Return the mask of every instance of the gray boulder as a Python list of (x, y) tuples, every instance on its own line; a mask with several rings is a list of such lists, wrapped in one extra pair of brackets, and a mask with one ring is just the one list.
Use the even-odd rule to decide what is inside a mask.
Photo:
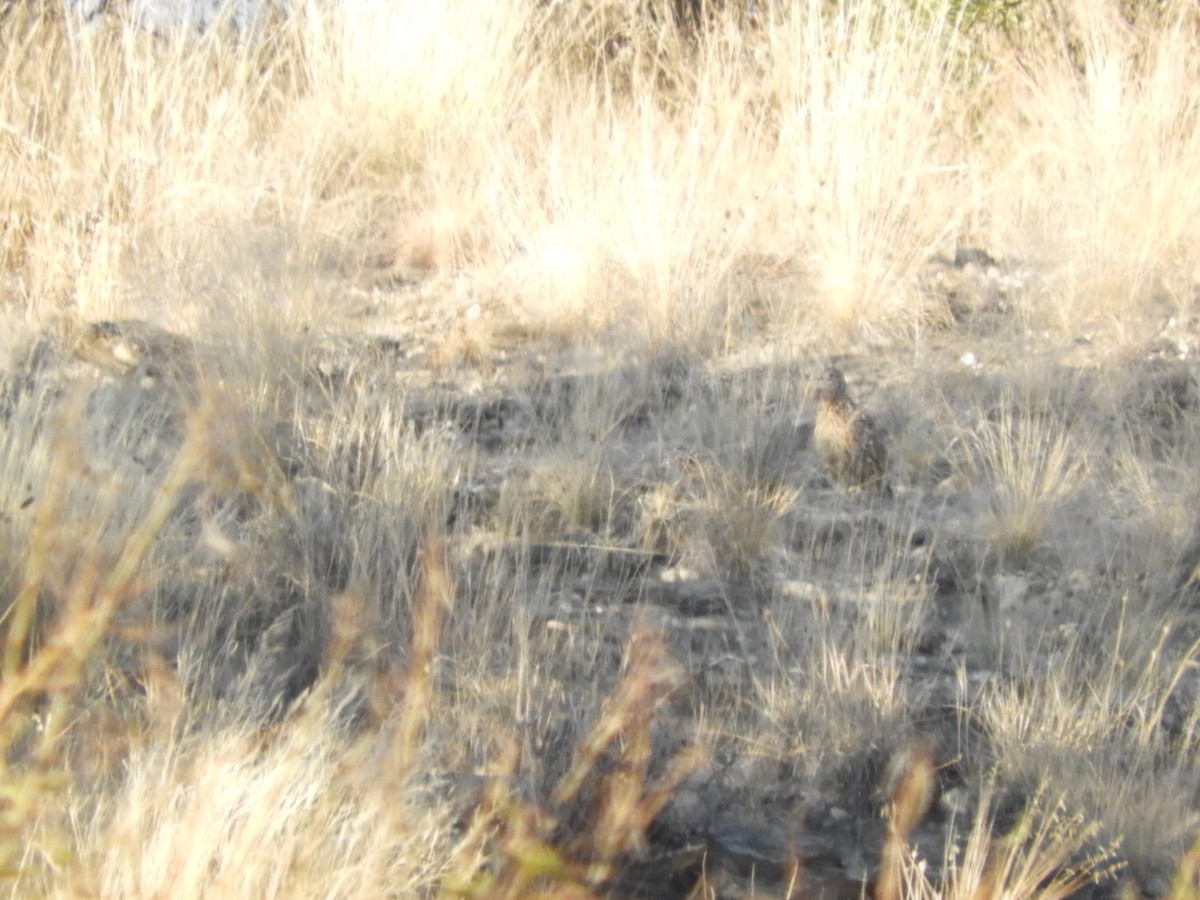
[(63, 0), (68, 16), (88, 26), (96, 27), (105, 15), (121, 15), (146, 30), (159, 35), (164, 35), (185, 29), (203, 32), (224, 21), (229, 21), (240, 35), (260, 31), (273, 12), (287, 13), (290, 9), (290, 0)]

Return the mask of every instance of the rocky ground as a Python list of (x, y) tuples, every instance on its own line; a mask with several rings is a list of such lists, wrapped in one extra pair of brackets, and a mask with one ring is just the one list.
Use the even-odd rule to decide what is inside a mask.
[[(355, 314), (333, 329), (274, 335), (240, 358), (221, 337), (185, 336), (133, 320), (86, 324), (38, 336), (14, 353), (0, 393), (5, 440), (6, 588), (13, 589), (28, 544), (50, 522), (64, 560), (127, 534), (186, 450), (196, 421), (207, 422), (208, 448), (159, 543), (144, 594), (130, 601), (119, 624), (138, 640), (113, 639), (108, 664), (136, 683), (146, 640), (188, 681), (193, 696), (263, 722), (275, 721), (315, 680), (327, 656), (336, 598), (362, 594), (382, 642), (403, 660), (420, 540), (432, 527), (445, 535), (458, 600), (437, 673), (444, 696), (479, 705), (477, 728), (524, 732), (543, 759), (522, 783), (535, 797), (560, 771), (619, 674), (634, 622), (659, 630), (681, 674), (655, 719), (656, 766), (694, 739), (710, 750), (649, 828), (649, 846), (611, 881), (614, 896), (687, 896), (701, 876), (716, 896), (859, 897), (877, 874), (888, 823), (882, 814), (905, 759), (927, 753), (937, 767), (936, 797), (909, 841), (937, 884), (993, 786), (997, 834), (1005, 831), (1050, 772), (1014, 758), (992, 712), (1002, 697), (1029, 697), (1061, 670), (1120, 653), (1123, 613), (1167, 618), (1162, 654), (1185, 662), (1197, 632), (1187, 583), (1198, 554), (1190, 541), (1200, 400), (1196, 372), (1197, 318), (1163, 320), (1134, 342), (1027, 330), (1018, 314), (1028, 277), (984, 257), (932, 262), (926, 289), (943, 294), (955, 320), (912, 344), (828, 355), (776, 336), (709, 358), (679, 348), (617, 352), (605, 337), (583, 344), (519, 326), (478, 301), (439, 303), (434, 285), (399, 282), (362, 293)], [(892, 497), (880, 498), (833, 484), (810, 446), (814, 381), (831, 361), (846, 372), (852, 393), (886, 430)], [(1200, 680), (1187, 664), (1163, 695), (1151, 728), (1164, 749), (1187, 739)], [(1148, 893), (1163, 893), (1180, 835), (1166, 835), (1160, 848), (1134, 845), (1114, 856)], [(468, 799), (484, 781), (482, 760), (447, 749), (430, 777)], [(539, 667), (526, 722), (504, 713), (505, 682), (518, 660)], [(1045, 788), (1071, 791), (1085, 817), (1105, 819), (1076, 783)], [(469, 700), (471, 679), (495, 677), (495, 700)], [(450, 720), (431, 725), (432, 743), (460, 741)], [(1079, 853), (1093, 853), (1120, 835), (1104, 828)], [(1104, 752), (1139, 758), (1115, 738)], [(1112, 892), (1112, 877), (1086, 890)]]

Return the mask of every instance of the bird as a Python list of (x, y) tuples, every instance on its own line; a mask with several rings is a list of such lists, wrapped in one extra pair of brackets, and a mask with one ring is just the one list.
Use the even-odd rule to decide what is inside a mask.
[(891, 497), (891, 488), (887, 479), (888, 454), (882, 431), (868, 414), (861, 410), (848, 395), (845, 377), (838, 368), (830, 366), (817, 384), (818, 410), (812, 433), (812, 444), (831, 478), (841, 485), (874, 493), (884, 497)]

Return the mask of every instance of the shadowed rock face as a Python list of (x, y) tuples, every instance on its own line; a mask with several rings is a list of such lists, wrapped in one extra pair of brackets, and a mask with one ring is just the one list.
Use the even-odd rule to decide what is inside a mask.
[(72, 351), (76, 357), (111, 375), (134, 375), (146, 378), (171, 382), (179, 386), (194, 385), (197, 375), (195, 350), (191, 342), (185, 338), (140, 320), (97, 321), (87, 326), (75, 341)]
[(886, 477), (887, 452), (882, 433), (872, 419), (858, 407), (848, 395), (845, 378), (840, 370), (831, 366), (825, 373), (817, 388), (819, 406), (812, 437), (813, 446), (831, 478), (837, 483), (886, 495), (891, 493)]

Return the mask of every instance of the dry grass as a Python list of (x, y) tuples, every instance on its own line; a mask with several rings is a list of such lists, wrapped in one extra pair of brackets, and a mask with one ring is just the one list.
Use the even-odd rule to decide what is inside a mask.
[[(1152, 894), (1194, 890), (1197, 651), (1192, 538), (1198, 445), (1195, 310), (1200, 184), (1195, 11), (1190, 4), (1028, 3), (1014, 22), (986, 4), (729, 3), (686, 25), (637, 1), (435, 3), (307, 0), (259, 34), (148, 35), (112, 18), (90, 32), (25, 3), (0, 15), (0, 474), (0, 873), (16, 896), (630, 896), (740, 896), (742, 871), (723, 835), (780, 830), (768, 860), (783, 896), (831, 882), (821, 860), (837, 857), (843, 896), (909, 897), (1062, 897), (1120, 873)], [(895, 500), (868, 502), (829, 486), (806, 445), (811, 411), (803, 386), (831, 357), (880, 389), (863, 404), (892, 428)], [(151, 366), (105, 375), (70, 354), (84, 324), (142, 317), (196, 342), (195, 386)], [(949, 264), (957, 247), (985, 247), (1000, 263), (964, 271)], [(846, 844), (847, 817), (864, 844), (850, 853), (805, 845), (825, 830)]]
[(1006, 404), (999, 410), (995, 421), (983, 422), (972, 436), (976, 470), (973, 474), (988, 484), (993, 521), (989, 532), (992, 545), (1003, 558), (1019, 561), (1027, 558), (1046, 538), (1046, 531), (1059, 507), (1080, 487), (1086, 465), (1085, 448), (1076, 446), (1077, 442), (1063, 422), (1019, 402), (1015, 407)]

